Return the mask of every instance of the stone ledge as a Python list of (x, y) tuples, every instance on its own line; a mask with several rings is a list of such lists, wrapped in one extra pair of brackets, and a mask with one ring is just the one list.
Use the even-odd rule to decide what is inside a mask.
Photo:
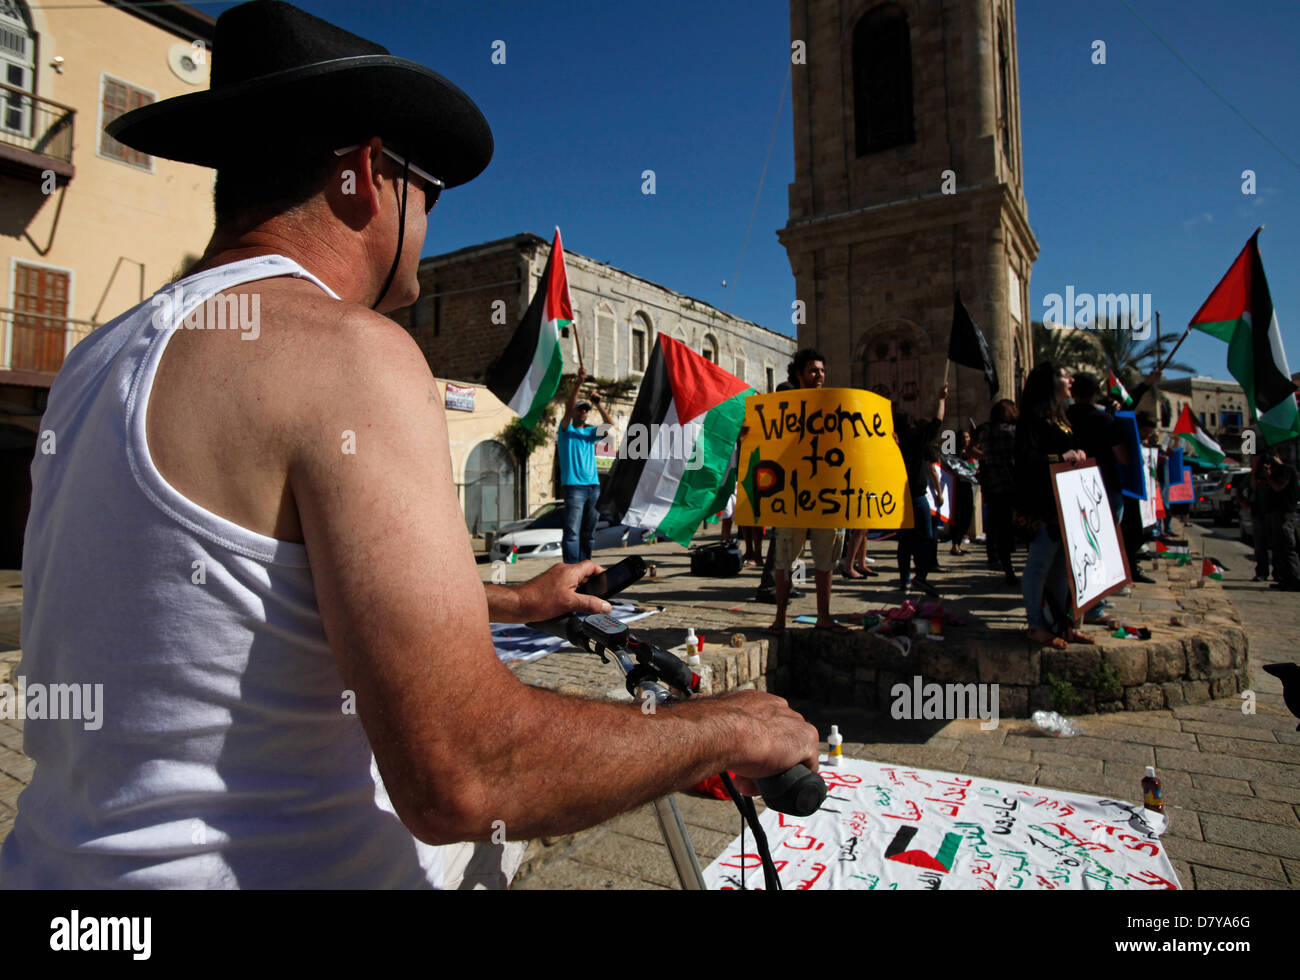
[(1036, 647), (1018, 633), (970, 628), (952, 628), (940, 639), (915, 635), (907, 657), (882, 637), (862, 631), (832, 635), (811, 630), (788, 630), (769, 659), (780, 667), (769, 675), (769, 691), (888, 712), (893, 702), (892, 688), (919, 675), (926, 684), (999, 684), (1000, 715), (1023, 718), (1038, 709), (1061, 710), (1068, 714), (1156, 710), (1233, 697), (1249, 687), (1248, 640), (1236, 610), (1218, 582), (1200, 579), (1190, 567), (1157, 563), (1155, 571), (1166, 579), (1135, 602), (1150, 618), (1151, 640), (1105, 639), (1097, 645), (1074, 644), (1062, 650)]

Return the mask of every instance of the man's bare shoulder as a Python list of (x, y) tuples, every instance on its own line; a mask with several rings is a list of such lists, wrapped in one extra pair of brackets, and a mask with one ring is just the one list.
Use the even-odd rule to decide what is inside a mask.
[(358, 369), (377, 370), (388, 368), (401, 370), (420, 365), (427, 367), (420, 349), (408, 332), (392, 319), (356, 303), (335, 299), (313, 289), (270, 287), (261, 296), (262, 316), (262, 337), (270, 342), (276, 354), (304, 360), (323, 370), (327, 375), (354, 375)]
[(381, 400), (393, 406), (410, 397), (425, 399), (434, 382), (423, 353), (408, 332), (392, 319), (358, 304), (335, 299), (314, 288), (303, 289), (300, 283), (274, 284), (262, 289), (260, 336), (244, 352), (268, 397), (288, 413), (311, 415), (325, 410), (330, 416), (347, 407), (376, 406)]

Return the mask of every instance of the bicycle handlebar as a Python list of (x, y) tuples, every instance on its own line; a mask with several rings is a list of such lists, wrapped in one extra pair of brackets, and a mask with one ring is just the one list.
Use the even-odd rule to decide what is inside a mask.
[(801, 817), (810, 815), (819, 810), (827, 795), (828, 789), (823, 778), (800, 762), (778, 776), (754, 780), (761, 795), (768, 806), (783, 813)]
[[(588, 616), (569, 614), (546, 621), (526, 624), (532, 627), (559, 637), (588, 652), (599, 652), (601, 647), (615, 653), (626, 651), (688, 697), (698, 689), (699, 678), (684, 662), (672, 654), (631, 634), (626, 625), (604, 615)], [(779, 775), (753, 780), (768, 807), (793, 816), (808, 816), (817, 811), (825, 800), (828, 790), (822, 777), (800, 762)]]

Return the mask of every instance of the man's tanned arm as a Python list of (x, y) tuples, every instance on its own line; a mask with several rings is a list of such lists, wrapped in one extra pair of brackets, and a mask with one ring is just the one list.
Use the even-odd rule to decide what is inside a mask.
[[(479, 577), (453, 480), (442, 404), (426, 399), (432, 379), (424, 358), (407, 333), (384, 317), (354, 307), (342, 325), (325, 324), (304, 357), (316, 382), (303, 394), (290, 425), (290, 473), (324, 626), (345, 687), (356, 693), (358, 711), (397, 813), (414, 835), (430, 844), (489, 838), (498, 819), (512, 840), (585, 828), (729, 766), (743, 777), (764, 777), (802, 761), (816, 767), (817, 733), (779, 699), (756, 692), (739, 692), (645, 714), (637, 707), (569, 698), (522, 685), (496, 657), (488, 626), (488, 598)], [(344, 430), (355, 432), (355, 454), (339, 451)]]

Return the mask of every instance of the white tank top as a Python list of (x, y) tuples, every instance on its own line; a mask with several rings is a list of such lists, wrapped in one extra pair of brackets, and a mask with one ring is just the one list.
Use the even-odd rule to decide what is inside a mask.
[[(146, 413), (156, 369), (172, 332), (150, 322), (164, 306), (147, 300), (76, 345), (53, 384), (42, 430), (32, 469), (32, 503), (25, 537), (21, 666), (30, 704), (37, 684), (103, 685), (97, 730), (84, 703), (80, 719), (26, 719), (24, 749), (36, 768), (0, 857), (0, 888), (389, 888), (441, 886), (445, 849), (419, 843), (394, 815), (357, 714), (345, 712), (343, 684), (323, 630), (305, 547), (254, 533), (196, 505), (168, 484), (153, 465), (146, 440)], [(186, 312), (215, 293), (250, 281), (288, 275), (308, 280), (338, 299), (324, 284), (285, 256), (265, 256), (225, 265), (180, 281), (183, 303), (162, 326), (174, 328)], [(62, 713), (76, 710), (65, 696)]]

